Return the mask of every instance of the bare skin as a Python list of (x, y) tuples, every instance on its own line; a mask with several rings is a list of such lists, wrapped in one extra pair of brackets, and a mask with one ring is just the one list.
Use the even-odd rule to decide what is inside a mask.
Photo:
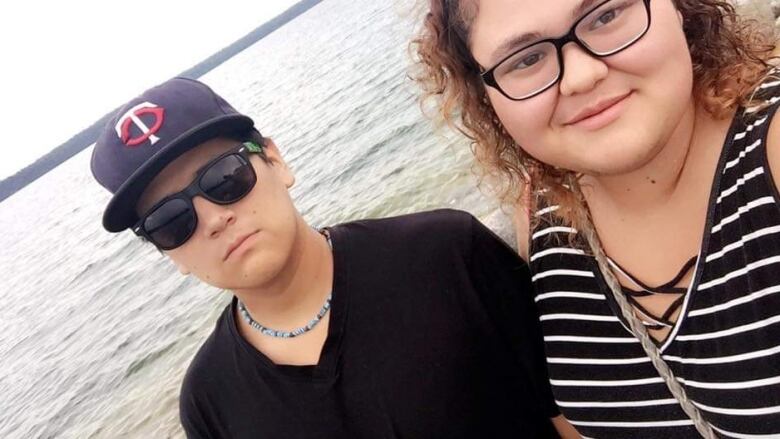
[[(193, 274), (208, 284), (231, 290), (246, 306), (253, 318), (264, 325), (279, 330), (290, 330), (304, 326), (318, 313), (331, 290), (333, 282), (333, 257), (325, 238), (306, 224), (292, 203), (288, 190), (294, 183), (294, 177), (274, 143), (268, 138), (266, 150), (267, 163), (258, 156), (250, 157), (258, 179), (252, 191), (238, 202), (227, 205), (218, 205), (198, 196), (192, 200), (199, 221), (194, 235), (181, 247), (165, 252), (184, 274)], [(329, 313), (313, 330), (293, 339), (281, 339), (263, 335), (249, 326), (240, 316), (236, 316), (240, 333), (250, 344), (277, 364), (298, 365), (317, 365), (328, 330)], [(218, 138), (209, 141), (182, 155), (166, 167), (151, 183), (138, 203), (138, 211), (143, 212), (168, 195), (180, 190), (192, 181), (198, 169), (236, 144), (234, 140)], [(231, 248), (246, 235), (252, 236), (230, 253)]]
[[(244, 302), (254, 319), (269, 327), (280, 330), (289, 330), (306, 325), (320, 310), (327, 297), (331, 293), (333, 282), (333, 260), (331, 252), (324, 237), (310, 227), (304, 233), (310, 235), (300, 243), (301, 248), (296, 250), (297, 266), (288, 273), (296, 277), (276, 284), (277, 289), (259, 288), (252, 291), (242, 290), (240, 294), (248, 299)], [(300, 336), (290, 339), (268, 337), (251, 328), (247, 322), (239, 318), (239, 331), (247, 341), (277, 364), (296, 365), (318, 365), (321, 352), (328, 333), (330, 312), (312, 330)]]
[[(718, 120), (702, 109), (695, 110), (681, 124), (681, 128), (665, 147), (656, 159), (633, 174), (610, 177), (592, 177), (583, 179), (584, 191), (593, 219), (606, 253), (647, 285), (660, 285), (673, 278), (690, 258), (697, 255), (701, 246), (712, 181), (724, 140), (730, 124), (730, 118)], [(678, 296), (659, 294), (638, 298), (638, 302), (656, 315), (662, 315)], [(672, 328), (648, 331), (657, 340), (665, 340)], [(695, 272), (692, 268), (678, 285), (688, 287)], [(619, 275), (621, 284), (637, 289), (626, 277)], [(678, 311), (670, 320), (677, 321)]]

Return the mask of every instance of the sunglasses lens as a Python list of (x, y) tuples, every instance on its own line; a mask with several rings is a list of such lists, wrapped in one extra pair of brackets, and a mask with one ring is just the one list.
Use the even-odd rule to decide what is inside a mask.
[(176, 198), (168, 201), (161, 205), (145, 218), (143, 225), (144, 229), (154, 243), (159, 247), (165, 250), (169, 250), (184, 244), (191, 235), (196, 225), (196, 218), (193, 210), (190, 204), (182, 199)]
[(252, 166), (239, 155), (235, 154), (231, 154), (219, 160), (209, 167), (208, 169), (202, 176), (199, 183), (201, 189), (208, 198), (217, 203), (224, 204), (232, 203), (238, 200), (244, 196), (253, 188), (256, 181), (256, 177)]

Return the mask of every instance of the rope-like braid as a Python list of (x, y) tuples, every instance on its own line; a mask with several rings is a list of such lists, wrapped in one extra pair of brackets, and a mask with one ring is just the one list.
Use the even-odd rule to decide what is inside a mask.
[(578, 228), (587, 241), (598, 263), (599, 268), (616, 301), (620, 308), (622, 314), (653, 364), (659, 374), (663, 379), (672, 394), (677, 400), (684, 411), (694, 423), (695, 427), (704, 438), (711, 439), (716, 439), (717, 437), (709, 423), (703, 419), (699, 410), (687, 396), (684, 389), (674, 376), (667, 364), (662, 358), (658, 349), (640, 320), (636, 316), (632, 307), (624, 295), (619, 282), (612, 271), (594, 226), (585, 205), (585, 201), (577, 177), (572, 174), (567, 177), (568, 183), (572, 192), (579, 198), (576, 208)]

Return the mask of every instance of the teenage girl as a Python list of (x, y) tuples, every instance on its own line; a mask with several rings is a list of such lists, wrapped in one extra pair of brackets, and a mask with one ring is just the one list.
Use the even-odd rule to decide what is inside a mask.
[(572, 426), (585, 437), (673, 438), (706, 437), (761, 438), (780, 437), (780, 210), (777, 186), (780, 179), (780, 122), (773, 124), (780, 97), (780, 76), (772, 68), (773, 38), (763, 28), (738, 16), (728, 1), (707, 0), (431, 0), (420, 32), (413, 44), (426, 97), (434, 99), (443, 118), (469, 137), (482, 170), (500, 184), (504, 200), (515, 204), (519, 252), (531, 265), (552, 387), (563, 418), (556, 419), (561, 434), (573, 434)]

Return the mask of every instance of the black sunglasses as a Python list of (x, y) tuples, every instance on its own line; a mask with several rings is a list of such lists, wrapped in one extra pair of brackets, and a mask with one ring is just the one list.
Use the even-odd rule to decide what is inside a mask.
[(194, 196), (199, 195), (216, 204), (224, 205), (236, 202), (248, 194), (256, 184), (257, 176), (249, 160), (249, 153), (261, 153), (264, 147), (254, 142), (245, 142), (219, 156), (200, 169), (191, 184), (181, 191), (167, 196), (147, 211), (133, 227), (133, 231), (146, 239), (162, 250), (172, 250), (184, 244), (193, 234), (197, 226), (197, 217), (192, 200)]

